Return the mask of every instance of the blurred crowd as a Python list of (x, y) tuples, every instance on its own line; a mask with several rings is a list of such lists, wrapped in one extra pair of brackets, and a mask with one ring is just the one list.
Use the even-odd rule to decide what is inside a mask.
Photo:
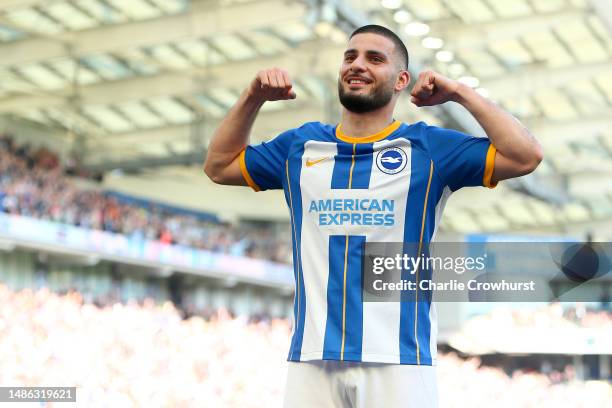
[(567, 366), (568, 379), (562, 382), (556, 382), (549, 377), (538, 372), (518, 370), (509, 375), (499, 368), (483, 366), (479, 358), (463, 359), (452, 353), (443, 355), (439, 360), (438, 369), (440, 408), (488, 407), (505, 408), (552, 408), (567, 407), (575, 408), (612, 407), (612, 386), (608, 383), (601, 381), (580, 381), (573, 379), (571, 374), (572, 370), (571, 366)]
[(279, 407), (284, 386), (285, 356), (289, 346), (290, 327), (286, 320), (266, 320), (256, 323), (235, 317), (221, 310), (206, 320), (198, 316), (183, 320), (170, 301), (158, 306), (152, 302), (116, 304), (100, 307), (84, 303), (81, 295), (75, 292), (60, 296), (45, 289), (34, 292), (27, 290), (15, 293), (0, 284), (0, 349), (4, 358), (0, 367), (0, 384), (19, 386), (77, 386), (77, 406), (98, 407), (242, 407)]
[[(290, 337), (290, 322), (280, 319), (259, 319), (252, 321), (220, 310), (205, 319), (201, 317), (182, 318), (171, 302), (156, 306), (153, 302), (102, 305), (96, 306), (85, 303), (79, 293), (73, 292), (60, 296), (47, 290), (13, 292), (0, 284), (0, 351), (4, 357), (0, 368), (0, 383), (18, 386), (78, 386), (77, 399), (79, 406), (98, 407), (117, 406), (176, 407), (281, 407), (286, 373), (286, 358)], [(574, 380), (570, 374), (562, 382), (554, 383), (548, 376), (535, 372), (515, 371), (510, 376), (498, 368), (484, 367), (478, 358), (463, 359), (451, 353), (440, 355), (438, 372), (441, 407), (555, 407), (610, 407), (612, 387), (604, 382)]]
[(158, 240), (165, 243), (181, 245), (235, 255), (266, 259), (286, 263), (291, 261), (290, 235), (280, 236), (270, 228), (259, 226), (255, 227), (243, 225), (237, 227), (224, 223), (206, 221), (195, 216), (170, 211), (154, 205), (145, 207), (123, 202), (115, 197), (100, 191), (83, 189), (75, 185), (65, 173), (70, 173), (62, 164), (56, 154), (45, 148), (33, 148), (28, 145), (17, 146), (10, 136), (0, 136), (0, 211), (11, 214), (15, 214), (132, 236), (149, 240)]
[(490, 330), (495, 327), (502, 328), (523, 328), (527, 327), (550, 328), (570, 328), (574, 327), (595, 328), (612, 328), (612, 312), (602, 309), (589, 307), (584, 303), (577, 303), (571, 306), (564, 307), (561, 303), (552, 303), (544, 305), (535, 309), (531, 308), (520, 309), (505, 307), (498, 307), (487, 314), (476, 317), (470, 321), (470, 325), (479, 326)]

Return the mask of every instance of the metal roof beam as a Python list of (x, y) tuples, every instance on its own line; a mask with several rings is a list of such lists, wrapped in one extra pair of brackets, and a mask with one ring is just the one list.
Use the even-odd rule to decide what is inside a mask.
[[(330, 67), (329, 63), (317, 63), (317, 61), (329, 61), (330, 57), (340, 62), (343, 48), (325, 48), (316, 53), (315, 49), (321, 45), (314, 41), (289, 53), (272, 57), (259, 58), (209, 67), (205, 71), (198, 69), (166, 73), (158, 75), (138, 77), (108, 82), (102, 82), (79, 88), (79, 105), (106, 105), (129, 100), (142, 100), (162, 96), (177, 96), (195, 94), (215, 88), (231, 88), (241, 90), (248, 85), (258, 70), (275, 66), (287, 69), (292, 77), (297, 78), (303, 75), (337, 75), (337, 67)], [(65, 104), (65, 99), (71, 96), (72, 90), (68, 88), (51, 95), (31, 96), (33, 95), (14, 96), (0, 100), (0, 113), (21, 111), (36, 108), (60, 107)]]
[[(192, 125), (179, 125), (159, 128), (141, 130), (134, 132), (115, 134), (96, 139), (90, 139), (89, 153), (86, 167), (91, 170), (100, 171), (108, 171), (118, 168), (129, 170), (136, 170), (135, 163), (141, 166), (157, 167), (184, 164), (203, 163), (203, 153), (199, 150), (194, 156), (191, 152), (186, 154), (172, 155), (168, 158), (145, 156), (134, 159), (120, 160), (108, 162), (109, 153), (117, 152), (117, 156), (109, 154), (113, 157), (120, 157), (126, 148), (140, 144), (160, 144), (193, 138), (194, 129)], [(323, 107), (293, 101), (284, 109), (276, 111), (265, 111), (260, 113), (251, 133), (251, 143), (255, 143), (272, 138), (289, 128), (294, 128), (306, 122), (318, 120), (323, 114)], [(212, 121), (209, 126), (214, 127), (219, 123), (221, 119)], [(211, 135), (200, 134), (199, 138), (206, 138)], [(128, 163), (126, 168), (123, 163)]]
[(588, 0), (591, 6), (594, 10), (596, 14), (600, 16), (601, 19), (609, 34), (612, 35), (612, 6), (608, 0)]
[(9, 9), (18, 8), (23, 8), (35, 6), (44, 3), (50, 4), (56, 2), (56, 3), (62, 1), (60, 0), (5, 0), (0, 0), (0, 11), (5, 11)]
[[(298, 126), (306, 122), (319, 120), (323, 113), (323, 107), (309, 103), (301, 103), (296, 100), (287, 103), (287, 108), (273, 111), (263, 111), (259, 114), (252, 131), (252, 138), (255, 143), (276, 136), (279, 131)], [(144, 129), (132, 132), (117, 133), (105, 136), (98, 140), (102, 143), (110, 142), (114, 145), (133, 144), (141, 143), (144, 141), (154, 143), (176, 140), (189, 137), (193, 129), (192, 125), (187, 124), (185, 125), (178, 125), (149, 129)], [(220, 121), (220, 119), (211, 119), (209, 125), (214, 128)]]
[(480, 86), (489, 90), (493, 98), (498, 99), (502, 99), (518, 95), (530, 94), (542, 89), (547, 89), (564, 86), (579, 79), (582, 80), (594, 77), (600, 74), (612, 71), (612, 63), (608, 61), (599, 63), (577, 65), (561, 68), (551, 68), (544, 65), (521, 68), (518, 72), (504, 75), (497, 78), (486, 79), (482, 79)]
[(290, 3), (280, 0), (266, 0), (212, 8), (208, 1), (199, 0), (193, 2), (190, 12), (182, 14), (122, 24), (103, 26), (89, 30), (65, 33), (51, 38), (43, 37), (26, 39), (0, 45), (0, 68), (14, 66), (63, 57), (70, 51), (71, 56), (80, 57), (97, 53), (104, 53), (120, 49), (150, 46), (177, 41), (188, 38), (202, 38), (211, 37), (223, 33), (265, 27), (275, 22), (282, 22), (303, 19), (306, 5), (294, 2)]
[(133, 159), (110, 161), (106, 160), (96, 164), (83, 165), (83, 168), (93, 173), (103, 173), (119, 169), (129, 173), (139, 172), (146, 168), (182, 165), (187, 165), (202, 162), (205, 150), (200, 151), (196, 151), (180, 154), (172, 154), (161, 156), (143, 156)]
[(549, 119), (542, 119), (528, 120), (524, 121), (534, 135), (544, 143), (563, 144), (573, 140), (579, 139), (583, 140), (590, 137), (595, 137), (601, 134), (610, 133), (611, 129), (610, 124), (610, 119), (612, 116), (612, 109), (607, 109), (596, 115), (565, 121), (552, 121)]
[(457, 50), (468, 48), (482, 48), (488, 43), (503, 41), (518, 38), (536, 32), (541, 32), (554, 27), (559, 27), (569, 21), (584, 18), (585, 8), (569, 7), (563, 10), (547, 13), (538, 13), (528, 16), (504, 19), (496, 19), (491, 22), (467, 25), (461, 21), (451, 22), (447, 20), (433, 21), (429, 23), (433, 33), (444, 38), (452, 39)]

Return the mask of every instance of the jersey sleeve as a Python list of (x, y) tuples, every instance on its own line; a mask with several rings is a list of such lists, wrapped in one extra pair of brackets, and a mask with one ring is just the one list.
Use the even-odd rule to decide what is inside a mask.
[(272, 189), (282, 189), (282, 178), (285, 173), (284, 170), (285, 162), (288, 156), (289, 148), (294, 136), (294, 130), (290, 130), (282, 133), (270, 141), (248, 146), (240, 153), (240, 169), (245, 180), (251, 188), (256, 191), (262, 191)]
[(434, 167), (444, 182), (453, 191), (469, 186), (482, 186), (493, 188), (498, 184), (490, 182), (493, 174), (496, 149), (487, 138), (471, 136), (458, 131), (432, 126), (428, 126), (426, 137), (430, 155), (434, 163)]

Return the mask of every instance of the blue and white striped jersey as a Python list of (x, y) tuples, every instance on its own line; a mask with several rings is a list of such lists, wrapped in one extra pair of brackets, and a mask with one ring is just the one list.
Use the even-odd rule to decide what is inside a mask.
[(254, 190), (283, 189), (291, 213), (295, 280), (294, 327), (288, 359), (292, 361), (331, 360), (434, 365), (436, 353), (436, 310), (428, 301), (398, 302), (363, 302), (361, 290), (361, 256), (363, 242), (419, 242), (426, 244), (433, 240), (445, 203), (451, 192), (465, 186), (490, 185), (496, 151), (487, 138), (477, 138), (455, 131), (427, 125), (422, 122), (409, 125), (396, 121), (380, 132), (367, 137), (356, 138), (345, 135), (340, 127), (313, 122), (285, 132), (270, 141), (247, 147), (240, 155), (241, 170), (245, 179)]

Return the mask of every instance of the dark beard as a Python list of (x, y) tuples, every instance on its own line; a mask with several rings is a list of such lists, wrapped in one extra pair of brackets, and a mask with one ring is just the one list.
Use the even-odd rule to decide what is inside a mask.
[(388, 104), (392, 98), (393, 94), (393, 88), (390, 87), (386, 88), (382, 86), (375, 89), (373, 93), (366, 95), (345, 93), (342, 80), (338, 78), (338, 93), (341, 104), (349, 111), (356, 113), (364, 113), (376, 110)]

